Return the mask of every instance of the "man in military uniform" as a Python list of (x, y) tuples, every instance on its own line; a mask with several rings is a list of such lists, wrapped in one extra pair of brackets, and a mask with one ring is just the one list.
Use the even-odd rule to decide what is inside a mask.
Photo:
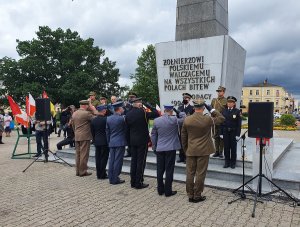
[(121, 184), (125, 182), (125, 180), (120, 179), (119, 176), (121, 172), (123, 163), (123, 158), (125, 150), (125, 146), (127, 145), (127, 128), (124, 115), (122, 115), (124, 112), (123, 105), (123, 101), (117, 102), (113, 104), (114, 110), (114, 114), (108, 117), (107, 116), (106, 131), (107, 140), (109, 148), (109, 164), (108, 175), (110, 184)]
[[(184, 93), (182, 94), (183, 98), (182, 105), (179, 106), (178, 109), (179, 112), (185, 112), (187, 116), (192, 115), (194, 112), (194, 107), (191, 105), (190, 104), (191, 98), (192, 100), (192, 95), (191, 95), (188, 93)], [(183, 162), (184, 163), (186, 162), (186, 158), (183, 149), (180, 149), (179, 152), (179, 160), (178, 158), (177, 163)], [(181, 127), (180, 130), (181, 132)]]
[(230, 167), (234, 169), (236, 164), (237, 148), (237, 141), (235, 141), (239, 138), (241, 131), (241, 124), (242, 120), (240, 114), (240, 110), (234, 107), (237, 100), (234, 96), (228, 96), (227, 99), (227, 108), (223, 110), (222, 114), (224, 115), (225, 119), (225, 120), (222, 125), (221, 136), (222, 138), (223, 136), (224, 144), (225, 163), (224, 168), (226, 168)]
[[(224, 97), (226, 89), (225, 87), (219, 86), (217, 90), (216, 90), (218, 94), (218, 97), (213, 99), (211, 103), (212, 108), (213, 108), (222, 113), (223, 111), (226, 107), (227, 103), (227, 99)], [(216, 124), (215, 129), (214, 131), (213, 129), (214, 135), (213, 135), (215, 143), (215, 147), (216, 149), (214, 154), (213, 157), (218, 157), (223, 158), (223, 152), (224, 144), (223, 140), (220, 136), (221, 130), (221, 126)]]
[(91, 127), (90, 126), (91, 121), (97, 113), (95, 107), (91, 104), (90, 100), (80, 100), (80, 109), (74, 112), (72, 116), (72, 124), (75, 135), (76, 160), (76, 176), (88, 176), (93, 173), (87, 172), (88, 167), (87, 164), (89, 156), (90, 147), (90, 143), (92, 139)]
[(100, 103), (96, 98), (96, 92), (93, 92), (93, 91), (89, 93), (89, 100), (90, 100), (92, 105), (95, 107), (96, 107), (101, 104)]
[[(137, 94), (135, 92), (131, 91), (129, 91), (128, 95), (128, 99), (125, 105), (125, 114), (131, 110), (132, 108), (132, 104), (134, 99), (137, 98)], [(123, 157), (131, 157), (131, 152), (130, 145), (128, 145), (127, 152), (127, 154)]]
[[(224, 121), (224, 116), (216, 110), (205, 104), (205, 101), (201, 99), (194, 101), (195, 113), (192, 115), (187, 117), (184, 121), (181, 134), (182, 144), (184, 151), (186, 155), (186, 187), (187, 194), (189, 198), (189, 202), (193, 202), (195, 203), (203, 201), (207, 198), (202, 194), (204, 187), (204, 182), (207, 170), (209, 159), (210, 154), (214, 153), (214, 146), (211, 135), (211, 130), (215, 123), (220, 124)], [(203, 114), (205, 107), (211, 112), (211, 116)]]
[(146, 112), (143, 108), (142, 98), (136, 98), (132, 100), (132, 108), (126, 114), (126, 120), (128, 128), (129, 134), (129, 143), (132, 156), (131, 161), (130, 175), (131, 179), (131, 187), (136, 189), (140, 189), (145, 188), (149, 186), (149, 184), (143, 184), (143, 177), (146, 160), (148, 148), (149, 136), (148, 121), (157, 117), (159, 117), (157, 110), (147, 103), (143, 103), (147, 108), (151, 110), (151, 112)]
[[(181, 145), (179, 135), (179, 125), (182, 125), (183, 121), (186, 116), (184, 112), (178, 114), (179, 119), (175, 116), (173, 116), (173, 105), (164, 105), (164, 115), (154, 120), (153, 128), (151, 132), (151, 136), (152, 146), (153, 150), (156, 151), (157, 163), (157, 186), (158, 194), (161, 195), (165, 194), (166, 198), (167, 197), (175, 195), (178, 191), (172, 191), (172, 186), (176, 155), (176, 150), (181, 149)], [(164, 183), (163, 179), (164, 173), (166, 174), (165, 181)]]
[(101, 105), (97, 107), (97, 110), (99, 114), (96, 118), (93, 119), (91, 123), (91, 129), (93, 137), (94, 144), (96, 149), (95, 154), (95, 158), (97, 177), (99, 179), (105, 179), (107, 178), (106, 167), (108, 159), (109, 154), (109, 150), (107, 142), (106, 131), (106, 125), (107, 119), (106, 115), (107, 107), (106, 105)]

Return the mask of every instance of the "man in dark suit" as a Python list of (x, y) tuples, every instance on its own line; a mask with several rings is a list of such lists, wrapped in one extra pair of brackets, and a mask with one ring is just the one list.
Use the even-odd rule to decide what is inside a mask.
[(132, 156), (130, 173), (131, 179), (131, 187), (133, 188), (140, 189), (148, 187), (149, 185), (143, 183), (143, 177), (146, 160), (147, 153), (148, 149), (149, 135), (148, 123), (149, 119), (153, 119), (159, 116), (157, 110), (147, 103), (143, 104), (152, 111), (147, 113), (143, 108), (143, 106), (141, 98), (136, 98), (132, 100), (132, 108), (126, 115), (126, 120), (128, 128), (129, 136), (129, 143), (131, 151)]
[[(194, 106), (190, 105), (190, 102), (193, 96), (188, 93), (183, 93), (183, 100), (182, 105), (179, 106), (178, 109), (179, 112), (185, 112), (187, 116), (189, 116), (193, 114), (195, 110), (194, 111)], [(178, 163), (182, 162), (185, 163), (186, 161), (186, 157), (184, 152), (183, 149), (180, 149), (179, 152), (179, 159), (177, 161)], [(180, 130), (181, 132), (181, 129)]]
[(125, 182), (125, 180), (121, 180), (119, 177), (122, 169), (124, 152), (125, 152), (125, 147), (127, 144), (127, 132), (126, 134), (127, 129), (124, 115), (122, 115), (124, 111), (123, 106), (123, 102), (121, 101), (113, 104), (114, 110), (114, 114), (108, 117), (107, 116), (106, 131), (107, 140), (110, 152), (109, 153), (109, 168), (108, 172), (110, 184), (120, 184)]
[(240, 114), (240, 110), (234, 107), (237, 100), (236, 98), (232, 96), (228, 96), (227, 99), (227, 108), (223, 110), (222, 114), (225, 118), (225, 120), (223, 124), (222, 123), (222, 128), (220, 137), (222, 138), (223, 136), (224, 144), (225, 163), (224, 168), (226, 168), (230, 167), (234, 169), (236, 164), (237, 148), (237, 141), (235, 141), (239, 138), (241, 131), (241, 124), (242, 120)]
[(93, 137), (94, 144), (96, 149), (95, 153), (97, 177), (99, 179), (107, 179), (106, 167), (108, 159), (109, 153), (109, 152), (106, 135), (106, 128), (107, 116), (106, 118), (107, 106), (105, 105), (101, 105), (96, 108), (98, 111), (99, 115), (91, 121), (91, 129)]

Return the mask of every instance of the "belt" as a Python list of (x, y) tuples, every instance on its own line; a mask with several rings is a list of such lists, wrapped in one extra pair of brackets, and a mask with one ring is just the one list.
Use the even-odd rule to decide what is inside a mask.
[(236, 128), (227, 128), (229, 127), (225, 128), (228, 132), (236, 130)]

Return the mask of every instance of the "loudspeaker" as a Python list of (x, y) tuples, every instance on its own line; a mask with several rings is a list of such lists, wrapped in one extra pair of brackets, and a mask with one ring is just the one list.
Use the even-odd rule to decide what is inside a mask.
[(273, 126), (274, 114), (273, 116), (274, 108), (274, 103), (272, 102), (251, 102), (253, 103), (249, 103), (248, 116), (248, 136), (254, 138), (272, 138), (273, 136)]
[(51, 119), (50, 105), (50, 101), (49, 98), (38, 98), (34, 101), (36, 101), (36, 112), (35, 116), (36, 120), (41, 121), (50, 121)]

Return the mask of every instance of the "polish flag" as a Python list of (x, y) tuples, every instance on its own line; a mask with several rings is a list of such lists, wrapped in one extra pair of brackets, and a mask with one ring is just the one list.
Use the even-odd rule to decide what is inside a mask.
[(27, 97), (26, 98), (26, 111), (28, 115), (28, 116), (32, 117), (35, 114), (36, 110), (36, 106), (35, 101), (31, 94), (29, 92), (29, 96)]
[(160, 107), (156, 104), (156, 109), (158, 112), (161, 117), (161, 111)]
[(12, 113), (14, 116), (18, 114), (21, 114), (21, 110), (17, 103), (14, 101), (12, 97), (8, 95), (7, 98), (9, 102), (10, 108), (11, 106)]
[(20, 124), (26, 127), (27, 129), (29, 122), (29, 118), (26, 112), (22, 110), (21, 109), (21, 114), (19, 114), (15, 115), (15, 121)]

